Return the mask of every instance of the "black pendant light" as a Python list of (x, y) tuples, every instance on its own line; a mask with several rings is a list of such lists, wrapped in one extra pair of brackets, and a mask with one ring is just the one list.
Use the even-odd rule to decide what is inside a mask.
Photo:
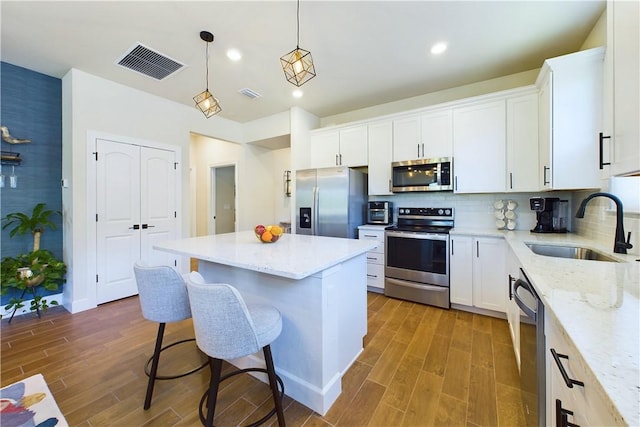
[(209, 75), (209, 44), (215, 39), (212, 33), (205, 31), (200, 31), (200, 38), (206, 42), (206, 89), (193, 98), (198, 109), (202, 111), (206, 118), (209, 118), (219, 113), (222, 109), (218, 100), (209, 91), (208, 85)]
[(300, 0), (297, 0), (297, 44), (295, 49), (280, 58), (281, 64), (287, 80), (291, 83), (298, 87), (302, 85), (312, 78), (316, 76), (315, 68), (311, 54), (309, 51), (299, 48), (300, 21), (299, 17), (300, 7)]

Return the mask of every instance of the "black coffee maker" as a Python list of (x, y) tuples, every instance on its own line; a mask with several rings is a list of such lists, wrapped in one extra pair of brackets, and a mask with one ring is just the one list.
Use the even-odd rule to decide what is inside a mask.
[(537, 225), (530, 231), (536, 233), (567, 233), (568, 209), (568, 201), (552, 197), (536, 197), (530, 199), (530, 209), (536, 212)]

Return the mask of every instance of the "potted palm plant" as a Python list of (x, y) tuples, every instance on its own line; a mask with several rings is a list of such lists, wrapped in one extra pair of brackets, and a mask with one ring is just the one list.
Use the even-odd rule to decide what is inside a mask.
[(38, 293), (39, 288), (54, 292), (65, 281), (66, 265), (55, 257), (51, 252), (40, 248), (41, 235), (47, 227), (55, 231), (56, 225), (51, 220), (52, 216), (62, 214), (58, 211), (48, 210), (44, 203), (38, 203), (29, 215), (21, 212), (11, 213), (4, 217), (2, 229), (13, 227), (10, 231), (9, 236), (24, 235), (30, 232), (33, 236), (33, 248), (31, 252), (3, 258), (1, 262), (1, 292), (3, 296), (11, 290), (22, 291), (19, 298), (12, 297), (5, 307), (6, 311), (13, 310), (9, 323), (18, 309), (24, 307), (24, 298), (27, 293), (32, 297), (30, 311), (36, 311), (40, 318), (40, 310), (46, 311), (52, 305), (58, 305), (56, 300), (49, 301)]

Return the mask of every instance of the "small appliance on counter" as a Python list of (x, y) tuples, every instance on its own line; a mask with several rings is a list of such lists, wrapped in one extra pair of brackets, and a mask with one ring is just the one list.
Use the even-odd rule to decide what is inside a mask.
[(389, 225), (393, 223), (393, 203), (386, 201), (370, 201), (367, 205), (367, 224), (385, 225)]
[(536, 197), (530, 199), (530, 209), (536, 212), (537, 225), (530, 231), (536, 233), (566, 233), (568, 222), (568, 201), (552, 197)]

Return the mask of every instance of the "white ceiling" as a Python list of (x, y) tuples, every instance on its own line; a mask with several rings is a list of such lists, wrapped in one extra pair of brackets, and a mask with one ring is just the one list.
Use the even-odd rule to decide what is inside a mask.
[[(541, 67), (544, 59), (578, 50), (605, 8), (605, 0), (541, 1), (328, 1), (303, 0), (300, 4), (300, 47), (311, 51), (318, 75), (300, 88), (305, 92), (303, 98), (295, 99), (290, 95), (296, 87), (286, 81), (278, 58), (296, 47), (296, 1), (196, 1), (192, 2), (152, 1), (126, 2), (104, 1), (2, 1), (1, 7), (1, 57), (3, 61), (59, 78), (73, 68), (184, 104), (193, 105), (192, 97), (205, 89), (205, 43), (198, 37), (201, 30), (211, 31), (216, 39), (210, 46), (210, 89), (222, 104), (222, 117), (241, 122), (260, 118), (298, 106), (320, 117), (327, 116)], [(124, 52), (138, 42), (186, 64), (186, 68), (161, 82), (114, 65)], [(445, 54), (435, 57), (427, 52), (436, 41), (446, 41), (450, 47)], [(242, 61), (234, 63), (226, 58), (225, 51), (232, 47), (243, 51)], [(263, 96), (252, 101), (237, 91), (248, 87)]]

